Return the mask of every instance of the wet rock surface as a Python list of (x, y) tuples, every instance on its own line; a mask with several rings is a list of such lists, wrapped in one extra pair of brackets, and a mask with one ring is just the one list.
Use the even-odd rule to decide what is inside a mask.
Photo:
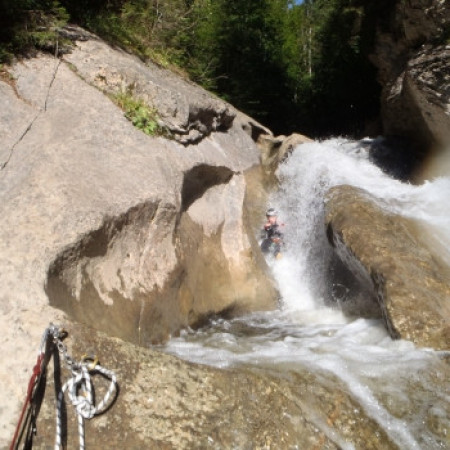
[(348, 186), (338, 186), (329, 191), (326, 202), (326, 221), (329, 239), (339, 257), (354, 273), (371, 286), (376, 294), (388, 329), (392, 337), (410, 340), (420, 346), (446, 350), (450, 349), (450, 280), (446, 273), (433, 256), (414, 236), (414, 225), (406, 219), (389, 213), (383, 210), (378, 201), (363, 190)]
[[(342, 384), (328, 375), (313, 374), (307, 371), (288, 374), (282, 378), (277, 378), (260, 370), (253, 371), (249, 368), (220, 370), (184, 362), (174, 357), (108, 337), (83, 326), (68, 324), (69, 337), (66, 342), (70, 353), (77, 361), (83, 351), (96, 352), (103, 367), (114, 370), (118, 378), (120, 393), (112, 407), (105, 413), (86, 422), (86, 448), (183, 448), (187, 449), (202, 448), (227, 449), (273, 448), (338, 449), (350, 443), (357, 449), (399, 448), (348, 393)], [(39, 418), (35, 449), (49, 448), (53, 443), (55, 427), (55, 415), (52, 399), (53, 386), (49, 382), (45, 399)], [(76, 418), (73, 406), (67, 403), (67, 448), (76, 447), (78, 439)], [(98, 400), (102, 397), (107, 381), (96, 375), (92, 380), (97, 388)], [(61, 369), (62, 383), (67, 377), (67, 370)]]
[(270, 134), (263, 134), (258, 137), (258, 145), (261, 150), (261, 161), (263, 169), (268, 177), (273, 177), (276, 170), (281, 163), (287, 159), (294, 149), (297, 146), (307, 142), (311, 142), (311, 139), (306, 136), (296, 133), (294, 133), (288, 136), (281, 135), (276, 137)]

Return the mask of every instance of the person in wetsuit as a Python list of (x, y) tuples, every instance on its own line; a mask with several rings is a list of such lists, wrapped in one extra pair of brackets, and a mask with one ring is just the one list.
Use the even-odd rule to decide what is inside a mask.
[(262, 233), (263, 240), (261, 244), (261, 250), (265, 253), (270, 253), (277, 257), (281, 256), (280, 252), (283, 241), (283, 234), (282, 229), (285, 224), (278, 223), (278, 214), (273, 208), (269, 208), (266, 212), (266, 221), (263, 228)]

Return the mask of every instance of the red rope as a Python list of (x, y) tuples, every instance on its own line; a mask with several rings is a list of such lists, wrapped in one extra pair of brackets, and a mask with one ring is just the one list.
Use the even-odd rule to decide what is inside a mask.
[(41, 374), (42, 368), (42, 363), (44, 359), (45, 354), (43, 351), (38, 357), (31, 376), (28, 386), (27, 395), (22, 409), (17, 427), (15, 431), (13, 439), (9, 450), (15, 450), (18, 444), (17, 440), (22, 426), (22, 422), (28, 407), (31, 403), (34, 389), (36, 384), (36, 381)]

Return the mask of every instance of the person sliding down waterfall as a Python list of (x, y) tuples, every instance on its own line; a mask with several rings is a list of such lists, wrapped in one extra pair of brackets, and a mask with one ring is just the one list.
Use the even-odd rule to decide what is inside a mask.
[(278, 222), (278, 214), (273, 208), (269, 208), (266, 212), (266, 219), (267, 219), (261, 232), (261, 237), (264, 239), (261, 243), (261, 249), (263, 253), (272, 255), (277, 259), (281, 258), (281, 248), (284, 244), (283, 239), (283, 234), (282, 229), (284, 228), (284, 224)]

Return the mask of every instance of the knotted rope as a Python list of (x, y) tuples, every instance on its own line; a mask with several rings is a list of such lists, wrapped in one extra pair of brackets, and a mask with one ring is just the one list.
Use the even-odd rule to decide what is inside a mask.
[[(111, 397), (117, 390), (117, 382), (115, 374), (111, 371), (104, 368), (95, 361), (91, 362), (89, 358), (83, 358), (80, 363), (75, 363), (71, 362), (72, 377), (65, 383), (58, 395), (57, 406), (57, 410), (55, 450), (59, 450), (62, 445), (62, 412), (65, 392), (68, 391), (69, 398), (76, 411), (78, 422), (79, 446), (80, 450), (85, 450), (85, 443), (84, 420), (93, 418), (94, 416), (103, 412), (109, 407), (109, 401)], [(94, 405), (91, 374), (99, 373), (111, 380), (106, 394), (97, 406)]]

